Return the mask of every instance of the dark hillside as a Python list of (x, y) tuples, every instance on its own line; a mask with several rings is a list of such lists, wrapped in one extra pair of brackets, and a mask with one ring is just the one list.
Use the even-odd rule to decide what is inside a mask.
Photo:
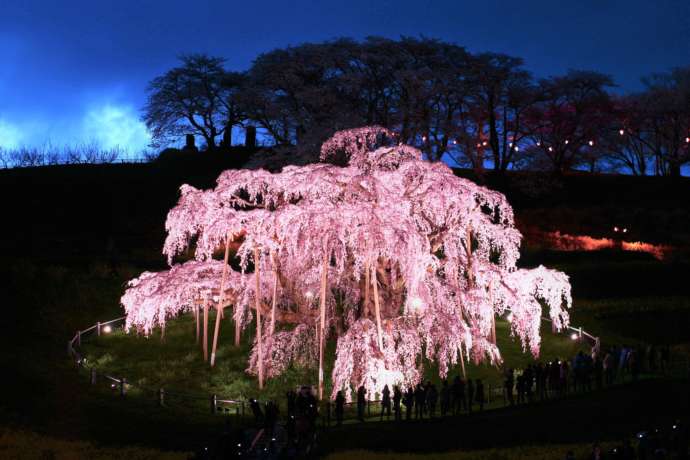
[[(164, 237), (165, 215), (177, 200), (179, 186), (184, 183), (203, 188), (212, 187), (218, 174), (225, 169), (237, 167), (248, 152), (241, 151), (221, 158), (176, 159), (145, 164), (74, 165), (0, 170), (0, 192), (3, 197), (3, 225), (0, 230), (0, 250), (5, 257), (30, 257), (36, 261), (47, 257), (64, 262), (95, 258), (102, 260), (124, 260), (149, 266), (163, 263), (160, 251)], [(555, 178), (529, 173), (513, 173), (504, 178), (486, 177), (482, 182), (488, 186), (504, 192), (515, 209), (519, 227), (525, 233), (530, 229), (604, 237), (611, 237), (612, 225), (629, 226), (628, 239), (686, 246), (690, 243), (690, 179), (669, 181), (664, 178), (577, 174)], [(458, 175), (471, 176), (468, 171), (459, 170)]]

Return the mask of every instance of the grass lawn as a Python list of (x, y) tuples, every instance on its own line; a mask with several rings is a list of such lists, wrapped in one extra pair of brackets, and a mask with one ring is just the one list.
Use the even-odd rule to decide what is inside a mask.
[[(147, 337), (118, 330), (106, 335), (83, 340), (83, 349), (88, 365), (114, 376), (126, 376), (129, 382), (137, 386), (155, 389), (162, 387), (171, 392), (181, 392), (200, 396), (198, 404), (207, 409), (210, 394), (217, 394), (220, 398), (237, 399), (256, 398), (264, 400), (273, 399), (283, 404), (286, 390), (302, 384), (317, 384), (317, 369), (293, 366), (283, 375), (274, 379), (269, 379), (263, 391), (259, 391), (257, 379), (245, 372), (250, 345), (254, 335), (252, 326), (245, 332), (240, 348), (232, 345), (234, 326), (228, 319), (223, 323), (215, 368), (210, 368), (203, 360), (200, 346), (195, 343), (195, 324), (192, 315), (186, 315), (167, 323), (164, 342), (157, 333)], [(515, 368), (524, 368), (536, 359), (528, 352), (523, 352), (519, 342), (511, 337), (507, 320), (500, 320), (496, 323), (498, 344), (507, 366)], [(544, 323), (541, 352), (544, 359), (565, 358), (571, 357), (581, 349), (589, 350), (589, 344), (572, 341), (568, 334), (552, 335), (549, 324)], [(487, 365), (467, 364), (467, 376), (473, 379), (482, 379), (487, 386), (500, 387), (501, 383), (500, 369)], [(328, 342), (326, 357), (326, 390), (330, 395), (331, 385), (330, 374), (335, 356), (335, 340)], [(440, 383), (437, 367), (425, 361), (426, 379)], [(449, 378), (462, 373), (458, 364), (450, 371)]]

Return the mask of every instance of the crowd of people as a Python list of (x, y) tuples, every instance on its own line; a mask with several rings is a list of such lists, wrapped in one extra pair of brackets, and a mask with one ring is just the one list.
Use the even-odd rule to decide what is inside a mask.
[[(386, 384), (381, 393), (379, 417), (382, 421), (385, 415), (388, 419), (392, 416), (397, 420), (422, 419), (426, 417), (436, 417), (438, 408), (442, 417), (451, 414), (455, 415), (463, 411), (472, 412), (475, 407), (479, 411), (483, 410), (486, 399), (484, 384), (480, 379), (472, 380), (466, 380), (457, 376), (450, 385), (447, 379), (443, 381), (440, 390), (430, 381), (412, 386), (403, 391), (400, 386), (395, 385), (391, 390)], [(361, 385), (357, 391), (357, 419), (364, 422), (367, 406), (366, 389)], [(335, 415), (337, 424), (342, 424), (346, 402), (342, 391), (338, 391), (335, 401)]]
[[(571, 360), (559, 359), (531, 364), (523, 369), (504, 368), (502, 398), (506, 405), (526, 404), (564, 396), (569, 393), (589, 391), (611, 385), (625, 379), (637, 380), (642, 372), (665, 372), (669, 365), (670, 351), (668, 346), (658, 346), (635, 347), (624, 344), (603, 350), (596, 347), (589, 353), (580, 350)], [(380, 411), (378, 415), (380, 419), (406, 420), (459, 414), (465, 412), (482, 411), (488, 399), (488, 393), (481, 379), (473, 379), (457, 376), (451, 380), (443, 380), (439, 388), (430, 381), (406, 388), (385, 386), (379, 395)], [(356, 418), (361, 421), (365, 421), (365, 413), (369, 414), (369, 399), (365, 388), (361, 385), (356, 392)], [(337, 425), (342, 424), (347, 403), (343, 392), (338, 391), (334, 404), (334, 413)]]
[(573, 392), (589, 391), (594, 388), (601, 389), (625, 378), (636, 380), (643, 371), (654, 372), (660, 371), (665, 372), (668, 367), (670, 359), (670, 350), (668, 346), (656, 347), (651, 345), (646, 347), (634, 347), (625, 345), (614, 346), (604, 351), (593, 350), (591, 354), (581, 351), (570, 360), (555, 359), (547, 363), (540, 362), (529, 365), (523, 370), (506, 369), (504, 373), (504, 395), (509, 405), (522, 404), (564, 395)]

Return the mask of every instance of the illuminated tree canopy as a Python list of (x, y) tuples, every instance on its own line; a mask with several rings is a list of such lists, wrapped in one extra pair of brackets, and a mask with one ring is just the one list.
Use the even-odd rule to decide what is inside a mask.
[[(386, 384), (414, 384), (421, 378), (423, 357), (438, 364), (441, 377), (463, 360), (502, 362), (495, 335), (495, 317), (511, 309), (511, 331), (532, 354), (539, 355), (541, 316), (546, 309), (557, 330), (568, 325), (571, 294), (567, 275), (542, 267), (530, 270), (516, 268), (521, 236), (515, 227), (512, 209), (503, 195), (456, 176), (446, 164), (426, 162), (418, 149), (397, 143), (394, 134), (378, 126), (338, 132), (321, 147), (321, 163), (286, 167), (279, 174), (260, 170), (231, 170), (221, 173), (213, 190), (200, 190), (183, 184), (179, 203), (170, 211), (166, 224), (168, 234), (163, 250), (172, 268), (163, 273), (145, 273), (130, 282), (122, 301), (127, 314), (127, 326), (147, 334), (174, 316), (201, 308), (229, 309), (235, 322), (235, 340), (253, 321), (257, 330), (247, 371), (259, 375), (259, 382), (282, 373), (290, 363), (319, 363), (320, 392), (323, 388), (324, 341), (330, 338), (337, 341), (331, 396), (343, 389), (349, 398), (352, 387), (364, 385), (371, 397)], [(239, 271), (211, 257), (220, 247), (239, 258)], [(196, 259), (175, 265), (178, 256), (192, 250)], [(212, 356), (213, 363), (221, 314), (217, 318)]]

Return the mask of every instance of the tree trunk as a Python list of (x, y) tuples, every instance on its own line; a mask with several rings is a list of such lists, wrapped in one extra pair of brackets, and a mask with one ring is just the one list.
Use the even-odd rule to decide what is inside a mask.
[(254, 246), (255, 279), (255, 295), (256, 317), (256, 328), (258, 352), (258, 358), (257, 362), (259, 383), (259, 389), (263, 389), (263, 354), (262, 343), (261, 320), (260, 297), (260, 274), (259, 251), (257, 246)]
[(221, 280), (219, 297), (218, 301), (213, 341), (210, 362), (211, 367), (213, 367), (215, 363), (215, 358), (217, 346), (220, 325), (220, 321), (223, 315), (224, 304), (225, 286), (228, 265), (230, 236), (229, 232), (226, 236), (226, 241), (224, 257), (224, 262)]
[(232, 145), (232, 125), (229, 121), (225, 127), (223, 133), (222, 146), (228, 149), (233, 146)]
[(319, 387), (318, 391), (319, 399), (323, 400), (324, 374), (323, 366), (324, 356), (325, 324), (325, 319), (326, 297), (327, 289), (328, 257), (328, 251), (325, 249), (322, 270), (321, 284), (320, 301), (320, 322), (319, 345)]
[(377, 339), (379, 348), (382, 352), (383, 349), (381, 320), (380, 311), (380, 307), (378, 291), (378, 285), (377, 276), (375, 268), (372, 271), (372, 280), (374, 301), (375, 307), (375, 311), (377, 331)]
[(463, 377), (466, 381), (466, 374), (464, 358), (462, 343), (460, 346), (460, 356), (461, 368), (463, 376)]

